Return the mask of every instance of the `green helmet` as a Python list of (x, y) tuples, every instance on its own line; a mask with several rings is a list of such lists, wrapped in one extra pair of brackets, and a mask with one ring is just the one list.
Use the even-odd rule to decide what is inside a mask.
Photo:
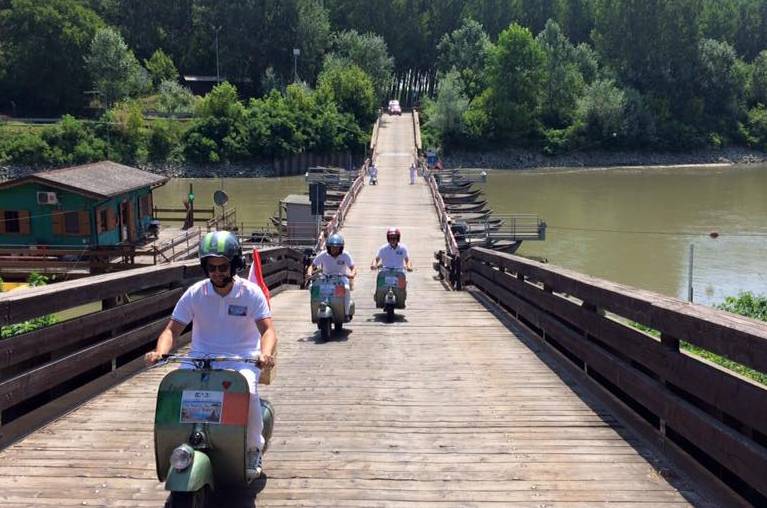
[(200, 241), (199, 250), (199, 258), (204, 271), (207, 276), (207, 265), (205, 259), (211, 257), (219, 257), (226, 258), (230, 263), (232, 276), (240, 269), (244, 266), (242, 251), (236, 236), (232, 233), (227, 231), (216, 231), (207, 233)]

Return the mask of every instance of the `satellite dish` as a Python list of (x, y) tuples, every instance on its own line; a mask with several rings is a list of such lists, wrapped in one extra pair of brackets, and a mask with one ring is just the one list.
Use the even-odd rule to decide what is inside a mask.
[(224, 191), (222, 190), (218, 190), (214, 192), (213, 199), (215, 204), (222, 207), (228, 202), (229, 198), (228, 194)]

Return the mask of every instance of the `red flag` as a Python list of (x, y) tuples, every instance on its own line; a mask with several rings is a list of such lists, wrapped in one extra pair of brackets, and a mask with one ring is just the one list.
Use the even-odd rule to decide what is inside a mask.
[(263, 273), (260, 255), (257, 249), (254, 247), (253, 254), (253, 262), (250, 269), (248, 279), (252, 282), (256, 283), (262, 290), (267, 300), (268, 304), (271, 310), (270, 295), (269, 289), (263, 277)]

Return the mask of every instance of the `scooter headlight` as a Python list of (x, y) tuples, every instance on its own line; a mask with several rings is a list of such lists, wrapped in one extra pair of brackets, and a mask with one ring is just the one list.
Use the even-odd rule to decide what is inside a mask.
[(178, 471), (182, 471), (188, 468), (193, 463), (194, 451), (189, 445), (184, 444), (174, 449), (170, 457), (171, 466)]

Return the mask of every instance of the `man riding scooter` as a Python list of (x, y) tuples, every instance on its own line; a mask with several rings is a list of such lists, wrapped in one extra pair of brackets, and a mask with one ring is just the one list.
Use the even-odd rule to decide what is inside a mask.
[(368, 168), (369, 181), (369, 185), (377, 185), (377, 176), (378, 172), (377, 167), (374, 162), (371, 162)]
[[(237, 271), (244, 267), (242, 252), (236, 236), (226, 230), (207, 233), (199, 245), (199, 259), (207, 278), (194, 284), (186, 290), (176, 305), (169, 322), (158, 338), (156, 349), (145, 354), (145, 362), (155, 364), (172, 350), (179, 336), (190, 322), (193, 326), (190, 356), (199, 357), (225, 354), (238, 355), (244, 358), (257, 358), (262, 369), (272, 368), (275, 363), (274, 353), (277, 340), (267, 299), (259, 286), (236, 275)], [(250, 479), (261, 476), (261, 455), (265, 445), (261, 407), (257, 390), (258, 381), (261, 370), (252, 363), (227, 362), (215, 367), (236, 370), (247, 380), (250, 396), (247, 430), (247, 474)]]
[(376, 258), (371, 262), (371, 269), (374, 270), (380, 266), (391, 269), (412, 271), (413, 269), (408, 250), (406, 245), (400, 243), (401, 233), (399, 229), (393, 227), (388, 229), (386, 235), (387, 243), (381, 246), (378, 251)]
[(351, 316), (351, 300), (350, 291), (352, 287), (352, 281), (356, 277), (357, 271), (351, 256), (348, 252), (344, 252), (344, 239), (340, 234), (334, 233), (326, 240), (326, 251), (316, 256), (311, 264), (308, 268), (306, 274), (307, 278), (311, 278), (315, 269), (321, 269), (323, 274), (328, 275), (335, 275), (342, 276), (345, 288), (344, 310), (347, 316)]
[(401, 235), (399, 230), (395, 228), (390, 228), (387, 232), (387, 243), (381, 246), (376, 257), (371, 264), (371, 270), (382, 268), (376, 279), (376, 290), (374, 296), (376, 307), (384, 309), (388, 322), (393, 322), (395, 309), (404, 309), (407, 292), (407, 283), (404, 270), (413, 271), (407, 247), (399, 242)]

